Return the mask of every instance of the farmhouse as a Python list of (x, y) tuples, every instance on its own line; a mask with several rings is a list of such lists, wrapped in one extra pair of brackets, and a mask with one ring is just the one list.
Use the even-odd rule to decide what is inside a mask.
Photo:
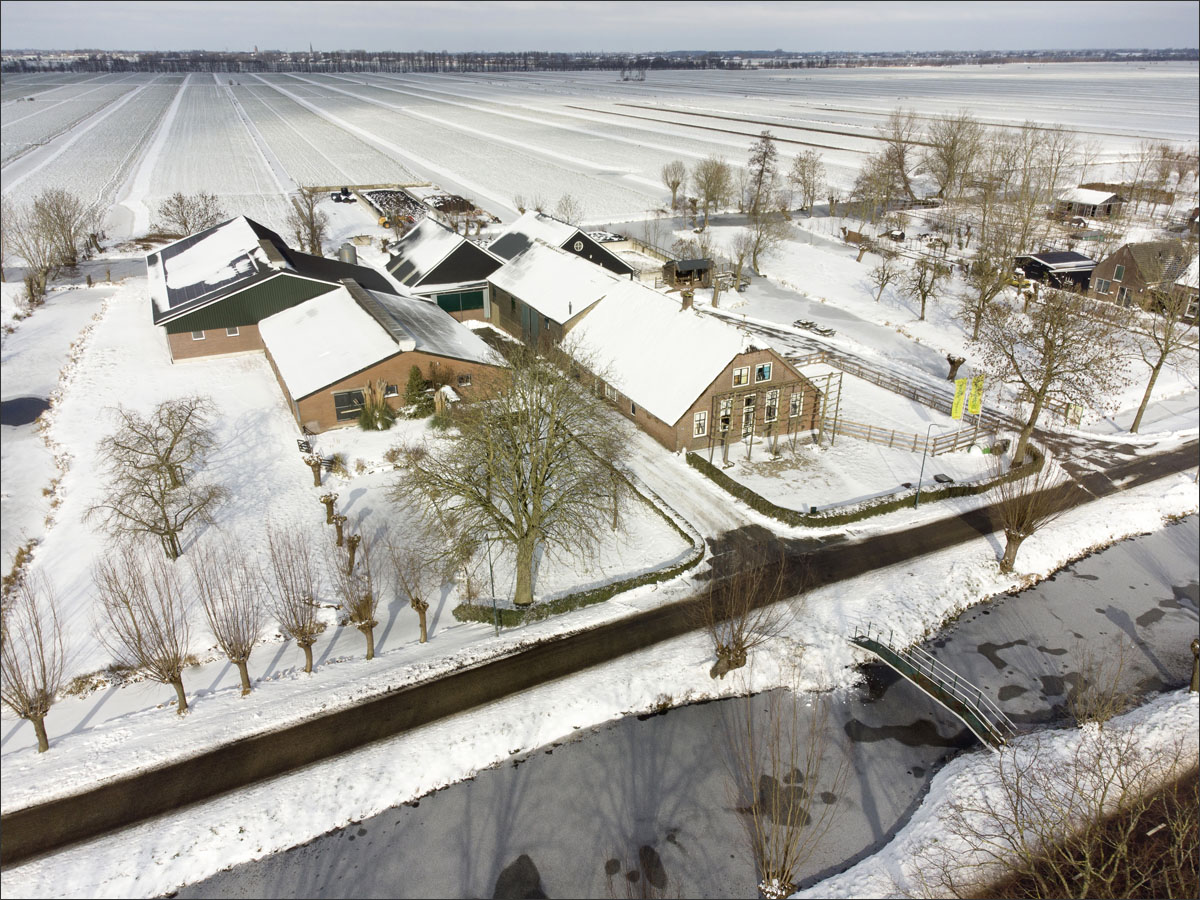
[(262, 319), (338, 288), (343, 278), (351, 278), (373, 291), (396, 294), (394, 283), (372, 268), (297, 252), (288, 247), (279, 235), (243, 215), (172, 243), (146, 257), (154, 324), (164, 328), (172, 360), (264, 349), (258, 326)]
[(560, 342), (581, 319), (585, 312), (618, 285), (626, 282), (603, 268), (535, 239), (526, 249), (492, 274), (489, 279), (493, 323), (535, 347)]
[(1172, 290), (1176, 295), (1186, 298), (1188, 302), (1183, 318), (1187, 323), (1196, 324), (1200, 307), (1200, 257), (1193, 257), (1190, 263), (1175, 282)]
[(635, 273), (635, 268), (580, 229), (547, 215), (533, 211), (525, 213), (493, 240), (487, 247), (492, 253), (507, 260), (512, 260), (539, 240), (552, 246), (585, 259), (618, 275), (632, 277)]
[(504, 264), (505, 260), (480, 247), (428, 216), (391, 247), (393, 254), (386, 268), (392, 277), (414, 294), (433, 301), (459, 321), (491, 318), (487, 277)]
[(1022, 269), (1027, 277), (1055, 288), (1066, 288), (1083, 291), (1087, 290), (1090, 277), (1096, 266), (1096, 261), (1075, 251), (1048, 251), (1037, 254), (1017, 257), (1016, 262)]
[(1131, 243), (1123, 245), (1097, 265), (1092, 277), (1093, 293), (1099, 298), (1127, 307), (1134, 305), (1148, 309), (1154, 293), (1170, 291), (1174, 283), (1184, 272), (1184, 245), (1178, 240), (1163, 241)]
[(774, 350), (729, 324), (704, 314), (640, 283), (617, 281), (603, 299), (594, 305), (572, 331), (564, 349), (597, 372), (597, 388), (620, 411), (669, 450), (714, 448), (738, 440), (811, 431), (817, 423), (820, 391)]
[(1110, 218), (1120, 215), (1125, 200), (1119, 195), (1110, 191), (1077, 187), (1068, 190), (1057, 198), (1056, 208), (1059, 213), (1065, 216), (1082, 216), (1086, 218)]
[(356, 422), (363, 405), (363, 391), (369, 383), (383, 381), (390, 404), (396, 409), (402, 404), (401, 391), (413, 366), (418, 367), (426, 381), (449, 386), (466, 397), (490, 384), (500, 374), (505, 362), (476, 335), (435, 304), (404, 293), (389, 293), (370, 290), (347, 278), (333, 290), (263, 319), (258, 325), (268, 358), (299, 426), (313, 433)]

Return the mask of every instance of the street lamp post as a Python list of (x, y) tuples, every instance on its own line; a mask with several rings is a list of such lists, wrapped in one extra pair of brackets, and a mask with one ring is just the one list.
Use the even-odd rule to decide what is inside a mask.
[(920, 474), (916, 487), (916, 493), (914, 503), (914, 508), (919, 507), (919, 502), (925, 462), (932, 428), (937, 427), (940, 429), (946, 427), (935, 423), (930, 423), (927, 429), (927, 434), (922, 459)]

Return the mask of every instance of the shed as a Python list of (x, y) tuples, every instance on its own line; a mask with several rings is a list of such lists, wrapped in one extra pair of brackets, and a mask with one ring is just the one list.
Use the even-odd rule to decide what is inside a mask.
[(1057, 211), (1066, 216), (1078, 215), (1088, 218), (1110, 218), (1120, 214), (1125, 200), (1120, 195), (1110, 191), (1077, 187), (1068, 190), (1058, 197), (1056, 203)]
[(1097, 262), (1089, 257), (1074, 251), (1048, 251), (1040, 253), (1016, 258), (1016, 263), (1024, 272), (1027, 277), (1055, 288), (1067, 288), (1083, 291), (1087, 290), (1092, 272), (1096, 268)]
[(701, 287), (705, 288), (711, 287), (713, 263), (712, 258), (698, 258), (668, 261), (662, 268), (663, 279), (668, 284), (674, 287), (683, 287), (690, 288)]

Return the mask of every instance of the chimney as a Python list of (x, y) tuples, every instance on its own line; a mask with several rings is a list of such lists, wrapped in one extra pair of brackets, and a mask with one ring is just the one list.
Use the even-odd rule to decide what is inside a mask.
[(690, 290), (681, 291), (682, 303), (682, 310), (685, 311), (693, 308), (694, 292)]
[(338, 252), (338, 257), (341, 262), (357, 265), (357, 256), (356, 249), (352, 244), (347, 242), (342, 244)]

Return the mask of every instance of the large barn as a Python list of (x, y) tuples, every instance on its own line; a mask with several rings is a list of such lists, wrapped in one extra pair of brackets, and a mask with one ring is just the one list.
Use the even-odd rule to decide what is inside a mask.
[(257, 326), (262, 319), (339, 288), (342, 279), (350, 278), (373, 291), (395, 294), (398, 289), (388, 277), (371, 268), (291, 250), (279, 235), (243, 215), (170, 244), (146, 256), (153, 322), (164, 329), (172, 360), (262, 350), (264, 346)]
[(480, 247), (431, 218), (427, 217), (391, 247), (392, 256), (387, 266), (390, 275), (416, 295), (430, 299), (459, 321), (472, 319), (487, 320), (491, 318), (487, 277), (504, 264), (505, 260)]
[(487, 246), (490, 252), (506, 260), (512, 260), (539, 241), (585, 259), (618, 275), (633, 277), (636, 273), (635, 268), (579, 228), (534, 210), (525, 213), (509, 226)]

